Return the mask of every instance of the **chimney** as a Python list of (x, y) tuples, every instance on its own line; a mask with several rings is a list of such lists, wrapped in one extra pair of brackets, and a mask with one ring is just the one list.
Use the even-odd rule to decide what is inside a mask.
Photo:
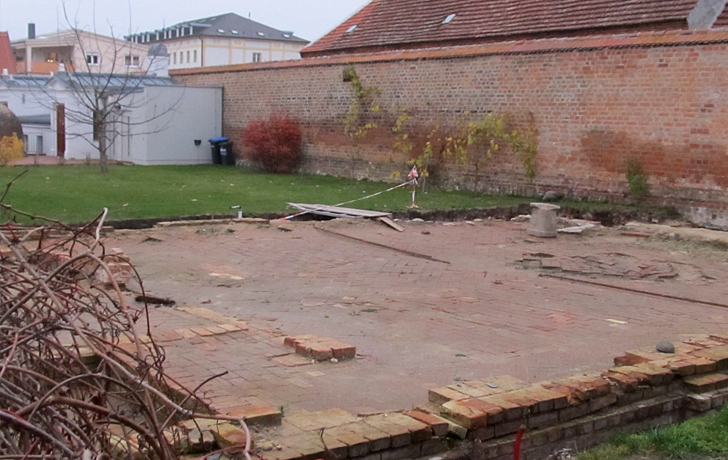
[(28, 39), (34, 39), (36, 38), (35, 23), (28, 23)]

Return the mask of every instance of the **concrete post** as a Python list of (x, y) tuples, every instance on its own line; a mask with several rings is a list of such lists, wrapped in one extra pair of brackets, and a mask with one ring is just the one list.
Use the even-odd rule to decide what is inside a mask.
[(530, 224), (527, 233), (534, 236), (541, 237), (557, 237), (557, 227), (556, 223), (557, 219), (556, 211), (560, 209), (560, 207), (556, 205), (545, 203), (531, 203), (532, 210)]

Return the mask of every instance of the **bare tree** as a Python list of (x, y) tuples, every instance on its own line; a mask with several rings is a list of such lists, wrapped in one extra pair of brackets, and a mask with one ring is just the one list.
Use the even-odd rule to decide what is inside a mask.
[[(151, 103), (144, 90), (145, 86), (174, 85), (173, 81), (166, 76), (166, 67), (158, 62), (167, 59), (164, 53), (157, 53), (155, 49), (116, 37), (112, 28), (110, 37), (96, 33), (95, 21), (91, 32), (79, 28), (77, 19), (70, 17), (64, 1), (63, 6), (64, 20), (69, 29), (66, 40), (71, 43), (75, 51), (61, 59), (61, 67), (57, 75), (50, 77), (47, 82), (38, 84), (36, 88), (44, 106), (51, 108), (63, 105), (63, 113), (57, 116), (64, 116), (69, 128), (65, 134), (70, 138), (79, 138), (87, 142), (98, 155), (102, 172), (108, 172), (109, 151), (120, 136), (127, 135), (133, 130), (135, 135), (154, 133), (164, 129), (165, 125), (148, 128), (153, 120), (163, 117), (176, 109), (178, 101), (160, 109), (151, 114), (132, 119), (122, 114), (141, 110), (146, 105)], [(165, 76), (157, 76), (153, 71), (159, 67), (165, 70)]]

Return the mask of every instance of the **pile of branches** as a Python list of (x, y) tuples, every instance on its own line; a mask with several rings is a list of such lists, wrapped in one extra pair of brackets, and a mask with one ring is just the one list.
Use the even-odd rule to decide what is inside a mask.
[[(100, 234), (106, 213), (82, 228), (71, 228), (54, 221), (34, 228), (6, 224), (0, 225), (0, 459), (68, 458), (89, 460), (109, 458), (150, 459), (178, 459), (170, 428), (182, 418), (197, 417), (237, 421), (248, 432), (242, 420), (194, 412), (199, 406), (193, 391), (170, 397), (170, 379), (163, 374), (164, 352), (150, 337), (147, 307), (129, 306), (109, 267), (110, 256), (102, 245)], [(248, 458), (249, 439), (239, 450)], [(138, 324), (147, 323), (147, 330), (138, 331)], [(5, 213), (14, 210), (0, 201)], [(135, 272), (136, 283), (142, 284)]]

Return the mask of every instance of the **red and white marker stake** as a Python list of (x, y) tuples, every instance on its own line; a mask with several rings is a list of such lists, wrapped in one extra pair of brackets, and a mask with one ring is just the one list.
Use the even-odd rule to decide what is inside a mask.
[(408, 175), (408, 179), (412, 184), (412, 201), (411, 208), (419, 208), (416, 204), (416, 187), (418, 183), (419, 173), (415, 164), (412, 169)]

